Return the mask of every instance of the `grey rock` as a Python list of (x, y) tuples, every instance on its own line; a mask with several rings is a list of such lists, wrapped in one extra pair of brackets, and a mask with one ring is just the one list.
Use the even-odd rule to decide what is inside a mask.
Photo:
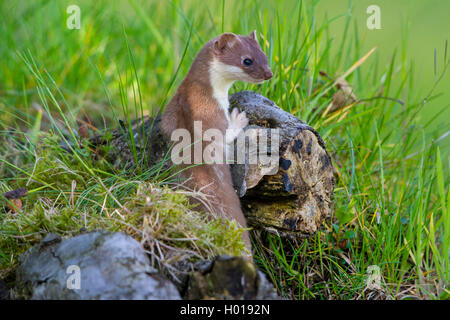
[[(139, 300), (154, 299), (181, 299), (175, 286), (169, 281), (161, 276), (150, 265), (147, 256), (142, 247), (136, 240), (122, 233), (112, 233), (104, 231), (87, 233), (63, 240), (58, 235), (48, 235), (39, 245), (32, 248), (20, 257), (20, 265), (17, 271), (16, 284), (13, 295), (15, 299), (133, 299)], [(76, 281), (79, 270), (80, 282)]]

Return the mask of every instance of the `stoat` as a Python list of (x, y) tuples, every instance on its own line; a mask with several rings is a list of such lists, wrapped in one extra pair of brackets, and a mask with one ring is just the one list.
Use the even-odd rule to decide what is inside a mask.
[[(228, 92), (234, 81), (243, 81), (253, 83), (261, 83), (271, 78), (273, 74), (269, 66), (267, 57), (262, 50), (257, 40), (256, 31), (247, 36), (238, 35), (231, 33), (225, 33), (207, 42), (197, 55), (188, 73), (172, 98), (164, 109), (161, 125), (163, 133), (170, 139), (175, 129), (186, 129), (194, 138), (194, 121), (201, 121), (203, 132), (209, 129), (219, 129), (225, 138), (225, 149), (232, 142), (249, 122), (244, 112), (240, 113), (235, 108), (230, 115), (229, 110)], [(195, 166), (184, 165), (185, 170), (181, 172), (182, 177), (187, 179), (186, 183), (188, 187), (196, 190), (200, 189), (213, 199), (215, 210), (219, 213), (223, 213), (228, 218), (236, 220), (242, 227), (246, 228), (246, 221), (241, 209), (240, 201), (233, 187), (230, 169), (227, 163), (214, 163)], [(248, 232), (244, 232), (243, 236), (249, 256), (251, 257), (251, 245)], [(201, 141), (204, 148), (209, 142)]]

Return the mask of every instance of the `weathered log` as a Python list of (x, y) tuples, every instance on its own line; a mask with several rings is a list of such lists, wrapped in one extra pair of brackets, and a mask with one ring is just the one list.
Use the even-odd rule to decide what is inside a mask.
[[(329, 216), (332, 210), (332, 196), (335, 182), (333, 166), (322, 139), (316, 130), (289, 113), (282, 110), (271, 101), (255, 92), (243, 91), (230, 96), (230, 108), (237, 108), (241, 111), (245, 111), (249, 120), (249, 125), (245, 130), (252, 128), (279, 129), (279, 167), (273, 172), (266, 167), (249, 163), (231, 165), (234, 186), (241, 199), (243, 210), (250, 226), (291, 238), (310, 236), (316, 232), (325, 218)], [(150, 167), (168, 158), (169, 142), (164, 137), (159, 127), (160, 117), (142, 119), (133, 123), (133, 135), (138, 153), (145, 154), (146, 164)], [(135, 162), (129, 146), (127, 129), (125, 125), (114, 131), (109, 144), (113, 147), (108, 158), (114, 161), (116, 166), (125, 167)], [(94, 145), (106, 143), (100, 135), (92, 140)], [(171, 164), (167, 160), (163, 167), (167, 167)], [(142, 133), (147, 137), (142, 139)]]

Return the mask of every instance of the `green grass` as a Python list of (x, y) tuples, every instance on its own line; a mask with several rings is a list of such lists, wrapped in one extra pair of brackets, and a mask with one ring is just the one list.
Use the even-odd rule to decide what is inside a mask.
[[(163, 188), (168, 172), (139, 166), (132, 171), (119, 171), (90, 149), (80, 147), (79, 121), (89, 123), (88, 132), (92, 135), (118, 126), (121, 118), (127, 128), (133, 118), (159, 111), (172, 94), (204, 42), (223, 31), (247, 34), (256, 29), (262, 46), (275, 73), (274, 78), (262, 85), (236, 84), (231, 91), (247, 89), (261, 93), (317, 129), (325, 141), (337, 171), (338, 182), (335, 192), (335, 213), (316, 236), (307, 240), (287, 241), (268, 235), (254, 239), (257, 252), (256, 263), (266, 272), (281, 294), (291, 298), (310, 299), (361, 299), (378, 297), (443, 299), (449, 297), (450, 263), (450, 212), (448, 123), (420, 122), (417, 116), (427, 111), (430, 120), (438, 118), (447, 102), (442, 100), (437, 89), (450, 61), (446, 42), (436, 49), (435, 82), (421, 82), (415, 67), (421, 61), (411, 61), (406, 39), (399, 39), (388, 48), (379, 47), (369, 55), (360, 28), (350, 14), (329, 15), (321, 22), (316, 17), (324, 15), (316, 7), (317, 1), (285, 2), (223, 1), (214, 2), (176, 1), (160, 2), (126, 1), (102, 2), (37, 0), (32, 2), (0, 2), (0, 178), (0, 194), (26, 185), (31, 195), (24, 199), (22, 212), (13, 217), (5, 210), (0, 210), (0, 275), (8, 275), (16, 263), (18, 254), (36, 242), (44, 232), (53, 231), (69, 234), (83, 227), (119, 228), (110, 217), (115, 210), (122, 210), (139, 183), (147, 180)], [(337, 89), (332, 83), (343, 74), (359, 101), (334, 112), (324, 113)], [(66, 29), (66, 6), (77, 3), (81, 9), (81, 30)], [(366, 286), (367, 270), (374, 265), (381, 269), (381, 286), (374, 291)], [(137, 163), (144, 160), (130, 138), (130, 147)], [(334, 35), (333, 22), (339, 22), (344, 26), (338, 40)], [(72, 149), (72, 156), (60, 148), (57, 141), (65, 140)], [(426, 110), (430, 100), (443, 107)], [(31, 230), (22, 227), (27, 220)], [(320, 75), (324, 70), (332, 79)], [(346, 13), (353, 11), (351, 3)]]

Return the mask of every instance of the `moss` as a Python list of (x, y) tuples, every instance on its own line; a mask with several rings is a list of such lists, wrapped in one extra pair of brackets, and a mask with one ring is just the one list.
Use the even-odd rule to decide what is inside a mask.
[[(150, 183), (143, 183), (138, 188), (135, 195), (125, 204), (125, 209), (121, 211), (125, 215), (136, 214), (140, 217), (136, 222), (137, 230), (134, 235), (144, 240), (149, 248), (159, 241), (171, 246), (173, 250), (166, 250), (170, 258), (184, 256), (188, 250), (192, 257), (197, 256), (208, 258), (223, 254), (230, 255), (241, 255), (245, 247), (241, 237), (244, 230), (233, 221), (223, 218), (213, 217), (203, 212), (196, 211), (190, 203), (186, 192), (172, 190), (168, 186), (158, 187)], [(140, 236), (140, 231), (144, 231), (144, 236)], [(176, 248), (185, 250), (178, 252)], [(129, 230), (130, 234), (134, 232)]]
[[(71, 190), (72, 182), (75, 180), (79, 188), (87, 187), (87, 182), (92, 179), (83, 164), (72, 154), (62, 149), (59, 142), (60, 138), (54, 135), (41, 133), (42, 142), (36, 146), (35, 151), (34, 163), (30, 163), (33, 167), (31, 171), (32, 175), (29, 180), (28, 188), (31, 189), (41, 187), (44, 183), (50, 185), (52, 189), (63, 190)], [(85, 161), (89, 161), (89, 157), (83, 157)]]

